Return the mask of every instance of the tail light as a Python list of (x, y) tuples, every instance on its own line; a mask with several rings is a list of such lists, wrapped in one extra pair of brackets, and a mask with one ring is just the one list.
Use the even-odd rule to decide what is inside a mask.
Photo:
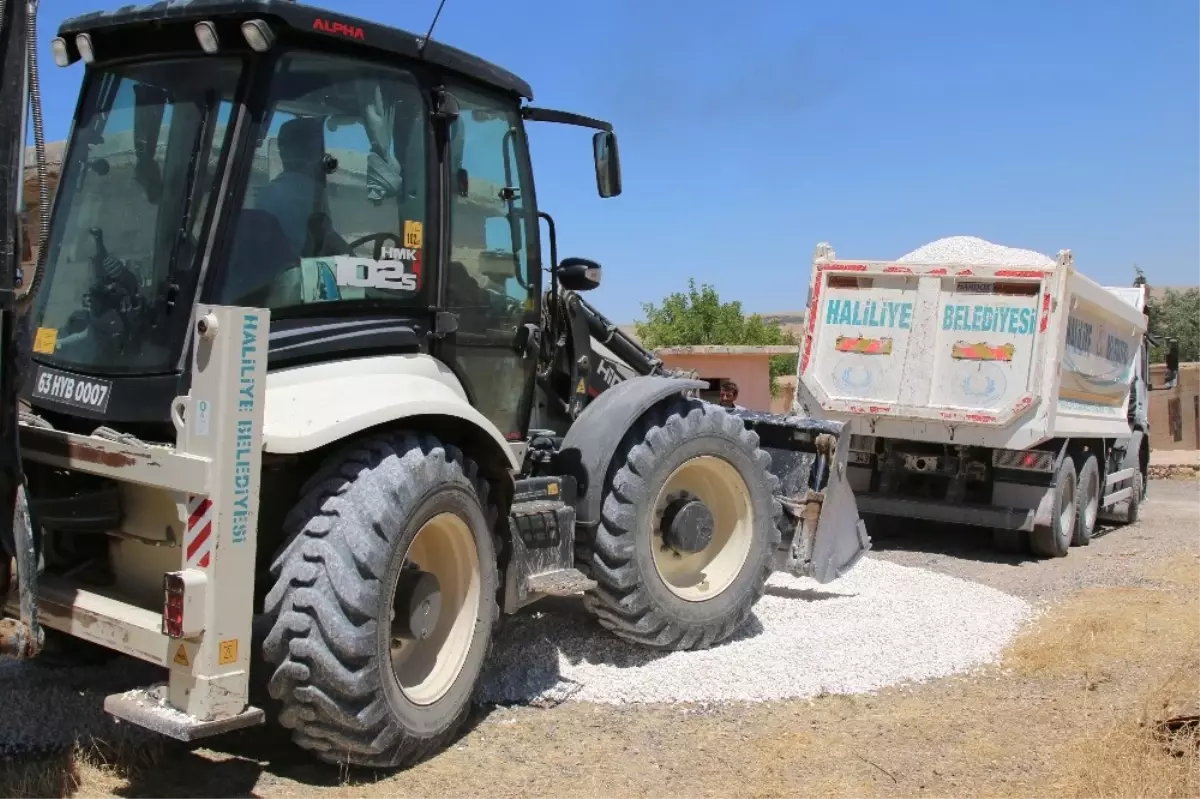
[(192, 638), (204, 631), (206, 576), (202, 571), (189, 570), (164, 573), (164, 600), (162, 616), (162, 633), (174, 639)]
[(1026, 471), (1049, 472), (1053, 470), (1056, 457), (1054, 452), (1043, 450), (993, 450), (992, 463), (995, 468), (1020, 470)]

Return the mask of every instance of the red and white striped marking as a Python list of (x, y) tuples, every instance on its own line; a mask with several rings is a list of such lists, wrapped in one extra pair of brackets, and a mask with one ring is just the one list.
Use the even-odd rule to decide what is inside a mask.
[(185, 539), (186, 555), (185, 562), (187, 567), (206, 568), (210, 562), (213, 543), (212, 532), (212, 522), (213, 512), (211, 499), (204, 496), (193, 495), (188, 498), (188, 524)]

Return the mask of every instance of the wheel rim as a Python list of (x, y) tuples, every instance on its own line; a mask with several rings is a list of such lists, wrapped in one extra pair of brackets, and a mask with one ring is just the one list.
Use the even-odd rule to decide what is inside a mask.
[(1092, 472), (1085, 487), (1086, 504), (1084, 515), (1084, 521), (1086, 525), (1086, 533), (1094, 529), (1095, 524), (1098, 513), (1099, 491), (1099, 477), (1098, 472)]
[(1061, 494), (1062, 500), (1060, 507), (1060, 527), (1065, 538), (1072, 536), (1076, 512), (1075, 498), (1076, 490), (1075, 480), (1064, 480)]
[(422, 640), (402, 637), (403, 625), (400, 616), (408, 598), (392, 587), (392, 628), (390, 655), (394, 675), (404, 696), (416, 705), (430, 705), (445, 696), (457, 679), (467, 658), (473, 638), (481, 589), (479, 558), (472, 532), (466, 521), (451, 512), (439, 513), (423, 525), (411, 543), (405, 558), (405, 568), (413, 566), (436, 577), (441, 597), (440, 610), (429, 636)]
[[(749, 491), (738, 471), (725, 460), (714, 456), (701, 456), (689, 460), (677, 467), (667, 478), (655, 499), (652, 544), (655, 566), (659, 576), (672, 593), (686, 601), (701, 602), (717, 597), (735, 581), (750, 553), (755, 519)], [(672, 500), (685, 495), (698, 499), (706, 505), (713, 517), (713, 537), (708, 546), (696, 553), (679, 553), (665, 542), (659, 525), (667, 506)]]

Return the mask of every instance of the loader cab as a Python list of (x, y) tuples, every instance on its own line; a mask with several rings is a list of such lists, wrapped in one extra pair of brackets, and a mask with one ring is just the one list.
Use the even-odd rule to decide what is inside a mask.
[[(524, 121), (537, 117), (521, 104), (533, 94), (524, 80), (468, 54), (394, 29), (280, 0), (196, 0), (184, 5), (163, 3), (68, 19), (52, 46), (59, 66), (84, 60), (86, 72), (54, 205), (43, 281), (35, 311), (35, 373), (26, 394), (34, 409), (65, 429), (109, 422), (140, 433), (170, 435), (169, 403), (187, 390), (195, 303), (266, 307), (271, 310), (270, 370), (355, 358), (421, 352), (435, 356), (457, 375), (472, 402), (511, 440), (525, 437), (536, 367), (528, 339), (539, 326), (546, 269)], [(621, 189), (612, 129), (596, 133), (593, 152), (600, 194), (611, 197)]]

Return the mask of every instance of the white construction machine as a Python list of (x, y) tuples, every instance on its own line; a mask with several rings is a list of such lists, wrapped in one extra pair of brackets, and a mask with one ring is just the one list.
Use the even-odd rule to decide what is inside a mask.
[(76, 17), (61, 24), (52, 49), (60, 67), (84, 61), (83, 84), (32, 296), (13, 291), (15, 220), (20, 176), (24, 5), (10, 0), (4, 14), (5, 237), (5, 490), (3, 584), (8, 619), (0, 623), (0, 652), (35, 656), (48, 629), (162, 666), (163, 683), (107, 698), (112, 715), (188, 740), (262, 722), (266, 713), (250, 701), (251, 686), (264, 685), (274, 717), (322, 760), (386, 767), (406, 765), (448, 743), (468, 712), (498, 617), (546, 596), (580, 594), (599, 623), (624, 639), (664, 649), (700, 649), (724, 641), (746, 620), (774, 568), (828, 582), (852, 567), (869, 545), (848, 484), (843, 424), (727, 411), (694, 398), (704, 383), (675, 376), (579, 296), (600, 282), (599, 264), (557, 255), (554, 221), (538, 207), (525, 125), (543, 121), (591, 128), (598, 193), (611, 198), (622, 190), (616, 137), (606, 122), (530, 106), (531, 87), (500, 67), (424, 37), (325, 10), (277, 0), (163, 2)]

